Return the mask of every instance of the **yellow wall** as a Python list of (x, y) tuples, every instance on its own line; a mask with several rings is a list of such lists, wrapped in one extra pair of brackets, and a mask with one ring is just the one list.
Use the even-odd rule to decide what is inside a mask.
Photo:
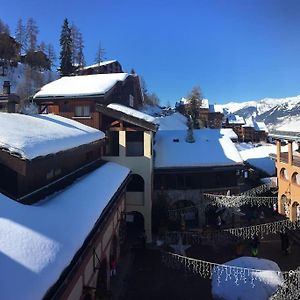
[[(297, 183), (293, 182), (292, 177), (294, 173), (300, 174), (300, 167), (293, 165), (293, 158), (292, 153), (293, 151), (292, 146), (292, 142), (289, 142), (288, 147), (288, 161), (282, 161), (281, 152), (281, 148), (280, 141), (277, 141), (277, 158), (276, 163), (278, 183), (278, 212), (285, 215), (284, 202), (283, 204), (282, 198), (284, 195), (287, 199), (288, 207), (288, 213), (287, 217), (289, 217), (291, 221), (296, 221), (297, 216), (296, 215), (296, 207), (300, 202), (300, 187)], [(282, 172), (283, 168), (287, 170), (287, 179), (282, 176)]]
[(144, 156), (126, 156), (126, 131), (119, 131), (119, 156), (116, 157), (112, 156), (104, 156), (103, 159), (114, 162), (118, 163), (127, 167), (132, 171), (132, 173), (140, 175), (144, 180), (145, 185), (143, 201), (143, 205), (138, 204), (138, 205), (133, 204), (142, 196), (131, 192), (126, 195), (127, 200), (126, 205), (126, 212), (135, 211), (139, 212), (144, 215), (145, 226), (145, 230), (147, 238), (147, 242), (151, 242), (151, 220), (152, 198), (152, 184), (153, 162), (152, 147), (153, 135), (151, 131), (144, 131)]

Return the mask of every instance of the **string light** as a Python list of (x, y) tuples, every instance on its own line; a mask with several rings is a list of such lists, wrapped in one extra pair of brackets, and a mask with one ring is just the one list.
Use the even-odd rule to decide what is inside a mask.
[[(221, 279), (223, 278), (222, 274), (225, 274), (225, 281), (233, 281), (237, 286), (241, 284), (250, 284), (253, 289), (255, 286), (255, 282), (258, 281), (268, 284), (268, 282), (264, 280), (264, 276), (254, 276), (258, 273), (267, 271), (264, 270), (227, 265), (225, 264), (219, 264), (211, 262), (183, 256), (169, 252), (161, 251), (161, 257), (162, 263), (168, 267), (173, 269), (182, 270), (186, 272), (190, 272), (203, 278), (212, 279), (213, 273), (217, 278), (218, 284), (222, 284)], [(283, 284), (278, 290), (270, 299), (274, 300), (285, 299), (290, 300), (299, 299), (300, 293), (300, 270), (299, 268), (295, 270), (285, 271), (274, 271), (277, 275), (283, 279)]]

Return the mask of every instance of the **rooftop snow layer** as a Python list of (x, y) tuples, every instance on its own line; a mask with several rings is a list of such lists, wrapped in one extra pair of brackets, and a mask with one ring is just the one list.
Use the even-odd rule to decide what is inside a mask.
[(60, 116), (48, 114), (35, 115), (31, 116), (27, 115), (10, 113), (0, 113), (0, 147), (8, 149), (11, 152), (16, 153), (25, 159), (32, 159), (39, 156), (43, 156), (61, 151), (70, 149), (75, 147), (93, 142), (105, 138), (104, 133), (96, 129), (89, 127), (78, 122)]
[(83, 69), (96, 68), (96, 67), (108, 65), (114, 63), (118, 61), (116, 60), (112, 60), (108, 61), (102, 61), (102, 62), (87, 66), (83, 67)]
[(119, 104), (112, 103), (112, 104), (107, 105), (108, 108), (125, 113), (126, 114), (146, 121), (150, 123), (155, 123), (155, 118), (147, 114), (132, 108)]
[(221, 128), (220, 131), (220, 133), (224, 135), (233, 140), (237, 140), (238, 138), (237, 134), (230, 128)]
[(87, 175), (78, 180), (66, 189), (37, 205), (23, 205), (11, 200), (0, 193), (0, 263), (1, 267), (0, 282), (1, 298), (8, 300), (22, 299), (29, 300), (42, 299), (49, 288), (54, 284), (80, 248), (108, 203), (129, 174), (129, 169), (114, 163), (109, 162)]
[(57, 97), (69, 96), (76, 97), (96, 95), (102, 95), (109, 91), (118, 81), (123, 81), (130, 75), (127, 73), (112, 73), (110, 74), (99, 74), (89, 75), (73, 76), (63, 77), (55, 81), (49, 83), (42, 87), (41, 90), (34, 95), (34, 98), (54, 97), (59, 96)]
[(271, 176), (275, 174), (275, 161), (270, 158), (270, 154), (276, 154), (276, 146), (274, 145), (264, 145), (266, 146), (261, 146), (248, 149), (240, 151), (240, 154), (244, 161), (245, 161), (254, 167), (263, 171), (269, 175), (271, 175)]
[(193, 130), (195, 141), (195, 143), (190, 143), (186, 142), (187, 130), (159, 130), (156, 135), (154, 148), (155, 150), (155, 168), (161, 168), (186, 167), (197, 167), (220, 166), (227, 166), (231, 165), (242, 164), (243, 162), (238, 152), (233, 143), (226, 135), (222, 134), (220, 129), (200, 129), (196, 130)]
[(159, 126), (159, 130), (185, 130), (188, 128), (187, 125), (187, 118), (183, 115), (180, 113), (176, 112), (171, 115), (161, 117), (157, 117), (156, 120), (156, 122)]
[(230, 124), (243, 124), (241, 125), (245, 124), (245, 122), (244, 118), (238, 115), (231, 114), (227, 116), (228, 122)]

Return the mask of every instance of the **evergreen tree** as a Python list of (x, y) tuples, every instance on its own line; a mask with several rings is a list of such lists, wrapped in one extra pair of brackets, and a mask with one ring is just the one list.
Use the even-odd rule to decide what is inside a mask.
[(202, 93), (200, 87), (194, 87), (191, 92), (187, 98), (187, 104), (185, 109), (186, 115), (190, 115), (193, 121), (194, 127), (195, 128), (199, 128), (200, 126), (200, 109), (202, 104), (202, 100), (203, 98)]
[(16, 31), (15, 33), (15, 37), (16, 41), (21, 45), (20, 53), (21, 51), (25, 52), (27, 48), (27, 38), (26, 29), (24, 25), (23, 26), (23, 22), (22, 18), (19, 18), (17, 25)]
[(39, 31), (37, 26), (36, 23), (32, 17), (30, 17), (27, 22), (26, 30), (28, 46), (27, 50), (31, 51), (35, 51), (37, 48), (37, 36)]
[(60, 71), (62, 76), (67, 76), (71, 74), (73, 70), (72, 61), (72, 43), (71, 30), (67, 19), (65, 19), (62, 28), (60, 39), (61, 50), (60, 55)]

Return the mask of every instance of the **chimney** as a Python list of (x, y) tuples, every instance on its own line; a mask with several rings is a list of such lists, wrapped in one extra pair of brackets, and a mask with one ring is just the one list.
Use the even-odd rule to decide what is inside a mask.
[(195, 141), (193, 134), (193, 121), (191, 117), (192, 116), (188, 116), (188, 120), (187, 123), (188, 127), (187, 131), (186, 142), (190, 143), (194, 143)]
[(3, 84), (3, 94), (5, 95), (9, 95), (10, 93), (10, 81), (4, 81)]

